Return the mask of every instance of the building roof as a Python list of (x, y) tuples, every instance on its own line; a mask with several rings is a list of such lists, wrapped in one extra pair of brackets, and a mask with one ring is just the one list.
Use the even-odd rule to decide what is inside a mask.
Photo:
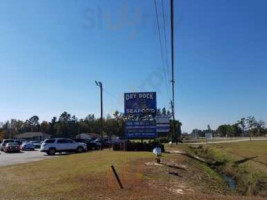
[(43, 136), (41, 137), (46, 136), (48, 137), (52, 135), (50, 135), (45, 133), (39, 132), (25, 132), (27, 133), (20, 134), (14, 137), (20, 139), (21, 137), (21, 139), (25, 138), (38, 137)]
[(98, 138), (101, 136), (99, 134), (93, 133), (81, 133), (77, 135), (76, 138)]

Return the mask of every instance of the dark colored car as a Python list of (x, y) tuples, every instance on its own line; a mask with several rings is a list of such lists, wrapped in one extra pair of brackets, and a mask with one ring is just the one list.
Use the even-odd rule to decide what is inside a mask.
[(105, 138), (104, 137), (103, 142), (101, 138), (98, 138), (92, 141), (99, 143), (103, 145), (103, 148), (110, 148), (112, 146), (112, 142), (107, 138)]
[(95, 142), (94, 140), (86, 139), (74, 139), (74, 141), (81, 143), (85, 143), (87, 146), (87, 150), (97, 150), (101, 149), (101, 143)]
[(18, 143), (14, 142), (8, 142), (4, 147), (3, 151), (7, 153), (14, 152), (20, 152), (20, 145)]

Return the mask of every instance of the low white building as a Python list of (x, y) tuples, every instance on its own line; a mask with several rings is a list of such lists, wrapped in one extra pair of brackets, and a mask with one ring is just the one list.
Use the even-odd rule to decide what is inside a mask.
[(30, 141), (43, 141), (43, 140), (51, 138), (51, 135), (41, 132), (25, 132), (27, 133), (20, 134), (14, 137), (17, 139), (24, 139)]

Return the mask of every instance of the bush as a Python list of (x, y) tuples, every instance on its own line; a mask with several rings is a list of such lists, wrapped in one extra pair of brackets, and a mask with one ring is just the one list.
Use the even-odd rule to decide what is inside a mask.
[(169, 141), (170, 141), (168, 137), (160, 137), (156, 140), (160, 143), (169, 143)]
[(113, 150), (116, 151), (124, 150), (129, 151), (147, 151), (152, 152), (155, 147), (157, 147), (161, 148), (162, 152), (166, 152), (165, 151), (164, 145), (158, 142), (152, 142), (148, 143), (144, 142), (145, 143), (137, 142), (133, 142), (127, 141), (126, 143), (122, 142), (114, 144), (113, 145)]

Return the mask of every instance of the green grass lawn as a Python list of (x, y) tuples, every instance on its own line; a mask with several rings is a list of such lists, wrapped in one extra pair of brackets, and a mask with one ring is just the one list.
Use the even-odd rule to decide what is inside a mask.
[[(56, 158), (4, 167), (0, 168), (0, 199), (7, 200), (66, 200), (73, 199), (77, 200), (92, 199), (154, 199), (180, 199), (189, 200), (206, 199), (210, 200), (243, 199), (248, 199), (236, 195), (229, 190), (218, 175), (204, 165), (183, 156), (175, 154), (164, 154), (162, 160), (167, 163), (174, 163), (186, 166), (186, 170), (172, 168), (167, 165), (157, 166), (146, 163), (155, 163), (155, 156), (150, 152), (118, 152), (107, 150), (102, 151), (97, 151), (80, 154), (64, 155)], [(112, 172), (111, 165), (115, 166), (124, 186), (123, 190), (120, 189)], [(177, 194), (177, 189), (185, 191), (185, 194)], [(176, 172), (179, 176), (170, 175), (169, 172)]]
[(267, 141), (249, 141), (247, 142), (228, 143), (220, 144), (214, 144), (200, 145), (193, 148), (187, 147), (185, 144), (184, 149), (205, 159), (210, 163), (219, 163), (219, 165), (213, 166), (220, 172), (229, 175), (237, 181), (237, 190), (240, 194), (249, 195), (259, 195), (267, 198)]
[(248, 141), (246, 142), (231, 143), (217, 144), (212, 144), (212, 146), (214, 146), (217, 148), (221, 149), (226, 152), (234, 154), (241, 157), (247, 158), (252, 157), (256, 157), (256, 156), (258, 157), (252, 160), (254, 160), (266, 163), (267, 166), (267, 141)]
[(92, 152), (81, 154), (75, 154), (52, 159), (1, 168), (0, 173), (0, 199), (58, 199), (83, 199), (86, 197), (95, 199), (97, 195), (102, 196), (93, 190), (99, 190), (101, 193), (101, 186), (105, 186), (108, 187), (109, 181), (113, 188), (118, 188), (111, 172), (110, 166), (113, 165), (117, 168), (119, 173), (121, 172), (121, 167), (126, 163), (132, 160), (143, 158), (152, 158), (152, 153), (119, 152), (107, 151), (103, 152), (100, 151), (96, 152)]

